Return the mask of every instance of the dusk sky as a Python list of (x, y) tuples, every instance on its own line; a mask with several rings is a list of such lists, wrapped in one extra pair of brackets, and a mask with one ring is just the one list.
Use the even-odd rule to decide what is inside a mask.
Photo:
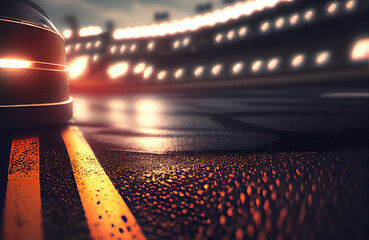
[(67, 14), (73, 14), (77, 16), (80, 26), (98, 25), (99, 26), (104, 27), (107, 20), (112, 20), (115, 24), (116, 27), (124, 27), (148, 24), (153, 23), (153, 15), (154, 11), (159, 11), (168, 10), (170, 14), (170, 20), (177, 19), (189, 16), (194, 15), (195, 11), (195, 6), (200, 3), (209, 2), (213, 3), (213, 8), (222, 8), (222, 0), (33, 0), (45, 10), (56, 27), (61, 31), (67, 27), (64, 19)]

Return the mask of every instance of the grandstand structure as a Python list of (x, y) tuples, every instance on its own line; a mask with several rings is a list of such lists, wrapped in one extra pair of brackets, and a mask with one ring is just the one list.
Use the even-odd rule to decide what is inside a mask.
[(233, 86), (300, 83), (304, 82), (367, 81), (368, 77), (369, 41), (369, 2), (364, 0), (346, 0), (342, 1), (322, 0), (252, 0), (244, 2), (239, 2), (221, 9), (183, 19), (157, 23), (150, 25), (132, 27), (105, 32), (99, 27), (85, 27), (76, 32), (68, 29), (62, 32), (66, 42), (67, 59), (69, 63), (71, 82), (106, 82), (131, 86), (189, 86), (204, 87), (215, 86), (219, 87), (231, 85)]

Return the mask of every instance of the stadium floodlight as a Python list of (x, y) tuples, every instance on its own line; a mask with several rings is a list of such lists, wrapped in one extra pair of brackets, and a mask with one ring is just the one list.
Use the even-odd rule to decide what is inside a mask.
[(216, 43), (220, 43), (221, 42), (223, 38), (223, 34), (222, 33), (218, 33), (215, 37), (214, 40)]
[(120, 53), (122, 54), (126, 51), (126, 47), (127, 48), (125, 44), (122, 44), (120, 48)]
[(351, 59), (356, 61), (361, 60), (369, 59), (369, 38), (364, 38), (356, 41), (351, 51)]
[(289, 21), (291, 25), (296, 25), (298, 23), (299, 19), (299, 14), (295, 13), (297, 14), (293, 14), (290, 18)]
[(283, 17), (279, 17), (275, 22), (275, 27), (278, 29), (282, 28), (284, 26), (285, 20)]
[(66, 39), (70, 39), (72, 37), (73, 33), (74, 32), (70, 29), (65, 29), (62, 33), (63, 37)]
[(111, 45), (110, 52), (111, 54), (115, 54), (116, 52), (117, 47), (114, 45), (112, 47)]
[(154, 70), (153, 66), (147, 66), (144, 71), (143, 74), (144, 79), (149, 79), (151, 76)]
[(239, 37), (243, 37), (246, 36), (247, 32), (247, 30), (248, 30), (246, 26), (241, 26), (238, 31), (238, 33)]
[(231, 31), (228, 31), (227, 35), (227, 39), (230, 41), (234, 39), (235, 35), (235, 31), (233, 30), (229, 30)]
[(306, 21), (310, 21), (314, 16), (314, 10), (310, 9), (311, 10), (307, 10), (304, 15), (305, 22)]
[(81, 44), (79, 43), (77, 43), (74, 48), (76, 50), (74, 51), (79, 51), (81, 47)]
[(315, 61), (316, 65), (320, 66), (323, 65), (327, 64), (329, 62), (331, 55), (329, 51), (325, 51), (318, 53), (316, 56)]
[(129, 63), (127, 62), (119, 62), (112, 65), (108, 68), (108, 74), (111, 79), (116, 79), (116, 78), (124, 76), (128, 72), (129, 68)]
[(178, 49), (180, 46), (180, 41), (179, 40), (175, 40), (173, 43), (173, 49)]
[(132, 44), (130, 47), (130, 52), (133, 53), (136, 51), (137, 47), (137, 45), (136, 44)]
[(201, 75), (202, 75), (204, 71), (204, 67), (203, 66), (199, 66), (195, 68), (194, 72), (194, 76), (197, 77), (201, 77)]
[(232, 73), (234, 74), (238, 74), (243, 70), (244, 64), (243, 62), (238, 62), (234, 64), (232, 68)]
[(89, 42), (87, 43), (86, 44), (86, 49), (90, 49), (92, 45), (92, 44), (93, 43)]
[(256, 60), (252, 63), (251, 68), (253, 72), (259, 72), (261, 70), (263, 63), (261, 60)]
[(269, 71), (273, 71), (277, 69), (278, 69), (278, 68), (280, 64), (280, 59), (278, 58), (273, 58), (269, 60), (267, 66), (267, 67)]
[(212, 68), (211, 72), (213, 76), (219, 75), (221, 72), (223, 68), (223, 65), (221, 64), (215, 64)]
[(147, 45), (147, 49), (148, 51), (152, 51), (155, 47), (155, 42), (154, 41), (150, 41)]
[(93, 57), (93, 62), (97, 62), (100, 58), (98, 54), (95, 54)]
[(266, 22), (263, 22), (260, 26), (261, 33), (262, 32), (267, 32), (269, 30), (270, 24), (267, 20)]
[(167, 71), (163, 70), (161, 71), (157, 74), (157, 78), (160, 82), (161, 81), (165, 80), (167, 75)]
[(98, 35), (103, 32), (102, 31), (101, 27), (97, 26), (87, 26), (89, 27), (84, 27), (79, 30), (79, 35), (80, 37), (93, 36)]
[(113, 37), (118, 40), (123, 39), (131, 39), (144, 38), (163, 36), (178, 34), (179, 33), (192, 32), (205, 27), (210, 27), (243, 17), (252, 15), (257, 12), (272, 8), (283, 2), (284, 4), (287, 0), (255, 0), (253, 1), (239, 2), (231, 6), (219, 10), (219, 9), (206, 13), (187, 18), (148, 25), (133, 27), (123, 28), (115, 30), (113, 34)]
[(180, 68), (176, 70), (174, 74), (175, 79), (179, 79), (182, 78), (185, 72), (186, 71), (182, 68)]
[(139, 62), (141, 63), (136, 64), (134, 68), (134, 72), (135, 74), (139, 74), (143, 72), (145, 70), (146, 64), (143, 62)]
[(69, 65), (69, 77), (72, 81), (73, 80), (83, 75), (86, 71), (88, 66), (89, 58), (88, 56), (79, 56), (71, 61), (68, 65)]
[(298, 54), (293, 56), (291, 61), (291, 65), (293, 68), (297, 68), (302, 66), (305, 60), (305, 58), (304, 54)]
[(347, 1), (345, 6), (346, 8), (346, 10), (351, 10), (355, 8), (356, 6), (356, 1), (352, 0), (348, 0), (350, 1)]
[(332, 15), (333, 14), (337, 11), (338, 7), (338, 3), (337, 2), (333, 2), (329, 4), (327, 8), (327, 10), (328, 14)]
[(190, 44), (190, 40), (191, 41), (189, 37), (187, 37), (183, 39), (182, 44), (185, 48), (186, 47)]

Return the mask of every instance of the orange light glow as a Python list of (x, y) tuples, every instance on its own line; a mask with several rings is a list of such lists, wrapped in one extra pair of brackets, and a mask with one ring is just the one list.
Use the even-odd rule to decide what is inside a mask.
[(314, 15), (314, 11), (313, 10), (309, 10), (305, 13), (304, 17), (306, 21), (310, 21)]
[(152, 41), (148, 43), (147, 48), (150, 52), (151, 51), (153, 50), (155, 46), (155, 42)]
[(290, 23), (291, 25), (295, 25), (298, 21), (299, 19), (299, 15), (297, 14), (293, 14), (295, 15), (292, 15), (290, 19)]
[(79, 43), (75, 45), (75, 50), (77, 51), (81, 48), (81, 44)]
[(86, 49), (90, 49), (92, 45), (91, 41), (90, 43), (89, 41), (86, 45)]
[(114, 64), (109, 67), (108, 70), (108, 74), (110, 78), (115, 79), (124, 75), (128, 72), (129, 68), (129, 63), (125, 62), (121, 62)]
[(227, 39), (229, 40), (233, 40), (233, 39), (235, 35), (235, 31), (234, 30), (230, 30), (227, 34)]
[(87, 56), (82, 56), (76, 58), (69, 63), (69, 75), (70, 79), (75, 79), (81, 76), (86, 70), (88, 65), (88, 61), (89, 57)]
[(194, 75), (197, 77), (199, 77), (203, 74), (204, 68), (203, 66), (200, 66), (196, 68), (194, 72)]
[(244, 27), (240, 27), (238, 33), (238, 34), (240, 37), (244, 37), (247, 33), (247, 27), (243, 26)]
[(213, 27), (214, 25), (224, 23), (230, 20), (240, 19), (240, 17), (249, 16), (257, 12), (274, 7), (282, 2), (293, 2), (289, 0), (255, 0), (253, 1), (239, 2), (233, 5), (220, 10), (219, 9), (203, 14), (185, 18), (180, 20), (168, 21), (156, 24), (118, 29), (113, 34), (114, 39), (127, 39), (162, 36), (170, 35), (192, 31), (195, 31), (201, 28), (208, 27)]
[(252, 71), (255, 72), (259, 71), (261, 69), (262, 65), (262, 61), (260, 60), (255, 61), (252, 65)]
[(184, 69), (182, 68), (176, 70), (174, 75), (176, 79), (178, 79), (182, 77), (184, 73)]
[(335, 3), (332, 3), (329, 5), (327, 10), (329, 14), (332, 14), (336, 11), (337, 7), (337, 3), (333, 2)]
[(65, 39), (70, 39), (72, 37), (73, 33), (71, 29), (67, 29), (63, 31), (62, 34)]
[(154, 69), (153, 68), (152, 66), (148, 66), (144, 71), (143, 75), (144, 79), (146, 79), (150, 78), (152, 74)]
[(157, 76), (158, 80), (162, 81), (163, 80), (166, 78), (167, 72), (163, 70), (164, 71), (160, 71)]
[(219, 33), (220, 34), (217, 34), (215, 38), (215, 42), (217, 43), (221, 42), (222, 38), (223, 38), (223, 34)]
[(102, 33), (102, 29), (98, 26), (87, 26), (89, 27), (84, 27), (79, 30), (79, 36), (83, 37), (90, 36), (98, 35), (98, 34)]
[(138, 63), (134, 68), (134, 73), (137, 74), (141, 73), (145, 70), (146, 64), (144, 63)]
[(265, 22), (261, 25), (260, 29), (262, 32), (266, 32), (269, 28), (270, 25), (269, 22)]
[(243, 67), (244, 66), (242, 62), (237, 62), (239, 63), (235, 63), (232, 69), (233, 73), (236, 74), (240, 73), (242, 71)]
[(149, 99), (143, 99), (136, 102), (135, 107), (136, 111), (141, 114), (150, 114), (157, 113), (161, 111), (161, 106), (157, 101)]
[(120, 49), (120, 53), (123, 54), (126, 50), (126, 45), (122, 44), (124, 45), (121, 45)]
[(176, 40), (173, 44), (173, 48), (176, 49), (178, 49), (180, 45), (180, 44), (179, 40)]
[(182, 41), (183, 46), (187, 47), (188, 46), (190, 42), (190, 38), (189, 37), (185, 37), (187, 38), (183, 39), (183, 43)]
[(31, 63), (30, 61), (14, 59), (0, 59), (0, 68), (27, 68), (31, 67)]
[(356, 4), (355, 1), (351, 0), (349, 1), (347, 1), (346, 5), (346, 9), (349, 10), (353, 9), (354, 8)]
[(268, 63), (268, 68), (270, 71), (274, 70), (278, 67), (279, 63), (279, 59), (278, 58), (275, 58), (271, 59)]
[(278, 28), (279, 28), (283, 27), (284, 23), (285, 23), (285, 21), (283, 17), (279, 18), (278, 18), (275, 23), (275, 27)]
[(292, 59), (291, 65), (294, 67), (298, 67), (301, 66), (304, 60), (304, 56), (301, 54), (297, 55)]
[(369, 59), (369, 38), (364, 38), (366, 39), (361, 39), (355, 42), (354, 47), (353, 46), (351, 53), (351, 59), (354, 60), (360, 60)]
[(99, 55), (95, 54), (93, 57), (93, 61), (96, 62), (99, 60)]
[(130, 52), (132, 53), (136, 51), (137, 47), (137, 45), (136, 44), (132, 44), (130, 48)]
[(115, 54), (117, 47), (116, 46), (112, 46), (110, 49), (110, 53), (113, 54)]
[(95, 44), (95, 48), (97, 48), (101, 46), (101, 41), (96, 41)]
[(218, 75), (222, 70), (222, 64), (217, 64), (213, 66), (212, 71), (212, 75)]
[(330, 55), (330, 53), (325, 51), (326, 52), (322, 52), (317, 55), (316, 59), (316, 63), (317, 65), (321, 65), (325, 64), (329, 61)]

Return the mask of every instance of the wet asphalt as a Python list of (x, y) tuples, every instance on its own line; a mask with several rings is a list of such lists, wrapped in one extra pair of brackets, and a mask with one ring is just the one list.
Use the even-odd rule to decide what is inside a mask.
[[(268, 118), (282, 108), (288, 112), (308, 103), (298, 97), (285, 99), (279, 96), (267, 101), (263, 98), (233, 99), (179, 99), (157, 98), (149, 96), (129, 98), (75, 96), (75, 118), (69, 125), (78, 126), (97, 158), (100, 164), (130, 209), (148, 239), (354, 239), (366, 239), (368, 235), (368, 215), (369, 140), (367, 130), (335, 130), (321, 131), (319, 127), (305, 131), (287, 131), (279, 123), (274, 125), (257, 124), (239, 116), (261, 116), (256, 112), (270, 110)], [(35, 130), (39, 134), (40, 148), (40, 182), (42, 205), (42, 226), (45, 239), (90, 239), (90, 232), (78, 192), (68, 154), (60, 132), (66, 126), (57, 126), (38, 129), (6, 130), (1, 135), (0, 212), (3, 216), (9, 155), (12, 135)], [(316, 115), (318, 106), (324, 112), (324, 104), (313, 105), (315, 109), (305, 112), (305, 116)], [(302, 122), (293, 126), (300, 128), (312, 126)]]

